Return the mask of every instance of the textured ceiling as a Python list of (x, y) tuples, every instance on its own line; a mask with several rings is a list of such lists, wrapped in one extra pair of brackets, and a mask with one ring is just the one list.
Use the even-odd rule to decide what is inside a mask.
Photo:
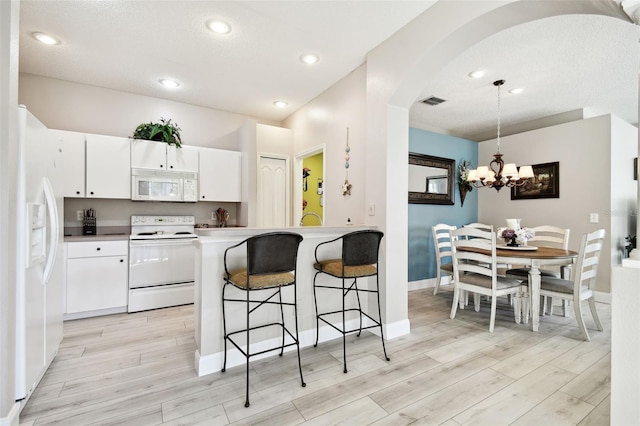
[[(433, 95), (447, 101), (434, 107), (418, 102), (411, 108), (410, 115), (412, 123), (437, 129), (443, 129), (453, 135), (476, 140), (495, 139), (498, 109), (497, 90), (492, 82), (502, 79), (506, 81), (501, 90), (501, 120), (503, 125), (511, 125), (583, 108), (594, 114), (613, 113), (629, 123), (636, 123), (638, 119), (638, 77), (640, 69), (640, 27), (614, 18), (590, 15), (565, 15), (532, 22), (508, 29), (478, 43), (447, 65), (433, 81), (425, 82), (425, 88), (418, 96), (418, 101)], [(487, 71), (481, 79), (470, 79), (467, 74), (478, 69)], [(508, 93), (512, 88), (524, 88), (523, 92), (517, 95)]]
[[(102, 1), (70, 0), (43, 1), (21, 0), (20, 71), (34, 74), (239, 113), (271, 120), (281, 121), (363, 63), (367, 53), (432, 5), (433, 1)], [(435, 79), (424, 83), (425, 90), (416, 94), (417, 101), (432, 95), (448, 100), (435, 108), (416, 103), (409, 113), (412, 125), (441, 131), (473, 140), (494, 138), (497, 112), (497, 93), (492, 81), (506, 79), (502, 99), (502, 121), (505, 126), (582, 108), (598, 113), (612, 113), (631, 123), (636, 123), (638, 115), (638, 73), (640, 69), (640, 26), (607, 17), (570, 15), (536, 21), (506, 30), (478, 43), (445, 67)], [(216, 36), (204, 27), (211, 18), (221, 18), (232, 24), (233, 32), (226, 36)], [(48, 32), (63, 40), (61, 45), (49, 47), (36, 42), (30, 35), (34, 31)], [(183, 83), (179, 90), (167, 91), (156, 83), (161, 78), (174, 78)], [(322, 58), (315, 66), (310, 67), (299, 62), (299, 55), (311, 51)], [(468, 78), (468, 73), (478, 69), (487, 70), (486, 76), (475, 80)], [(281, 99), (290, 102), (287, 109), (274, 109), (272, 102)], [(506, 92), (516, 86), (526, 90), (517, 96)]]
[[(141, 1), (86, 0), (43, 1), (21, 0), (20, 71), (33, 74), (119, 90), (280, 121), (324, 91), (363, 63), (367, 53), (432, 5), (433, 1)], [(215, 35), (204, 26), (212, 18), (223, 19), (231, 24), (233, 33), (223, 36)], [(61, 45), (51, 47), (40, 44), (30, 36), (33, 31), (47, 32), (63, 40)], [(179, 90), (167, 91), (156, 84), (160, 78), (173, 78), (183, 83)], [(308, 52), (319, 54), (321, 60), (313, 67), (300, 63), (299, 56)], [(272, 104), (276, 100), (286, 100), (290, 106), (285, 109), (275, 109)]]

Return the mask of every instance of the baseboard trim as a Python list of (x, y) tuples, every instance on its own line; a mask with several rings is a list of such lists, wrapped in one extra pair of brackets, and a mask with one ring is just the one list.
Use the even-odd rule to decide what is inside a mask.
[(17, 401), (12, 407), (7, 416), (0, 418), (0, 426), (19, 426), (19, 416), (21, 409), (21, 404)]
[[(422, 280), (412, 281), (408, 283), (408, 291), (412, 291), (425, 289), (430, 288), (434, 288), (436, 284), (437, 280), (436, 278), (426, 279)], [(447, 285), (451, 284), (451, 277), (447, 276), (443, 276), (441, 282), (441, 286)]]
[(594, 298), (596, 302), (598, 302), (606, 304), (611, 304), (611, 293), (597, 291), (593, 291)]

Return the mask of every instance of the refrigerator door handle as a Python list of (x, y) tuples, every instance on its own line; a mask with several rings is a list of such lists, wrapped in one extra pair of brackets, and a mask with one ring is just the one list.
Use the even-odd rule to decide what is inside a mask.
[(48, 178), (44, 177), (43, 180), (43, 187), (47, 209), (51, 212), (47, 216), (49, 220), (49, 249), (43, 275), (43, 285), (47, 283), (53, 270), (57, 254), (59, 233), (58, 213), (55, 195), (51, 184)]

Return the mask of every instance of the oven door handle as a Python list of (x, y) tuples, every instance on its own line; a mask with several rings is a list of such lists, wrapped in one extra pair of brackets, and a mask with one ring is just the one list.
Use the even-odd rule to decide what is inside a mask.
[(130, 247), (149, 247), (168, 246), (191, 245), (195, 239), (186, 239), (165, 239), (143, 240), (130, 240)]

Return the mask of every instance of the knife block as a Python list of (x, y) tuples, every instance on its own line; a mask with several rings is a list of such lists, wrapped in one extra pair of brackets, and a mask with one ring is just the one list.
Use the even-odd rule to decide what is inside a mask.
[(97, 232), (96, 219), (95, 217), (84, 217), (83, 220), (83, 235), (96, 235)]

